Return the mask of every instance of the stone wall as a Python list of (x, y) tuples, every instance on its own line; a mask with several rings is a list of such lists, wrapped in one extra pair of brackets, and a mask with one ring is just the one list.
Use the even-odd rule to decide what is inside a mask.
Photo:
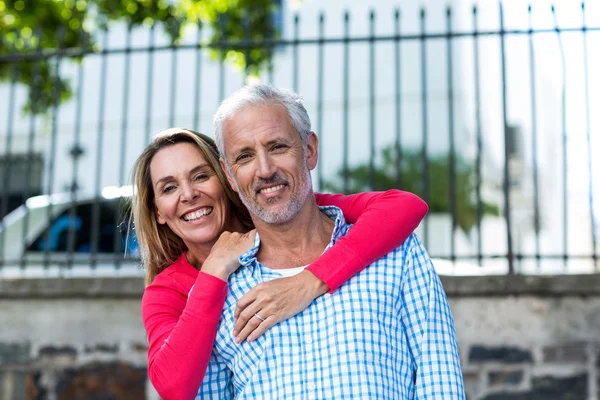
[[(455, 317), (466, 387), (470, 400), (538, 400), (566, 399), (581, 400), (600, 399), (600, 276), (522, 277), (442, 277)], [(0, 400), (39, 399), (81, 400), (88, 399), (158, 399), (147, 379), (146, 370), (147, 341), (140, 317), (140, 298), (143, 288), (141, 279), (0, 280)]]

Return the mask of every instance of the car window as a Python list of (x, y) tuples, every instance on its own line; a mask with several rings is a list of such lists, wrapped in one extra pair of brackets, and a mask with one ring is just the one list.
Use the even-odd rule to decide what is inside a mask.
[[(28, 251), (68, 252), (69, 246), (69, 231), (73, 231), (73, 251), (77, 253), (90, 253), (93, 247), (94, 213), (94, 201), (69, 206), (53, 220), (51, 224), (29, 245)], [(122, 199), (101, 200), (97, 205), (99, 212), (98, 224), (97, 253), (124, 253), (127, 248), (127, 257), (139, 257), (139, 248), (133, 230), (130, 231), (129, 237), (127, 237), (128, 220), (125, 216), (125, 203)], [(115, 233), (118, 237), (115, 243)]]

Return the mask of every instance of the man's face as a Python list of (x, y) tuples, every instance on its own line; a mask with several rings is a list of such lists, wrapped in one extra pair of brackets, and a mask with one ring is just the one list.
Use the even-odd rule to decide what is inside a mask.
[(251, 106), (239, 112), (232, 118), (224, 123), (223, 136), (226, 152), (225, 156), (229, 167), (224, 167), (231, 185), (238, 193), (242, 201), (253, 215), (270, 224), (282, 224), (290, 221), (300, 212), (308, 196), (312, 194), (312, 183), (309, 171), (315, 168), (318, 157), (317, 150), (318, 140), (314, 132), (309, 134), (308, 143), (304, 151), (300, 135), (292, 125), (284, 107), (276, 105), (269, 106)]

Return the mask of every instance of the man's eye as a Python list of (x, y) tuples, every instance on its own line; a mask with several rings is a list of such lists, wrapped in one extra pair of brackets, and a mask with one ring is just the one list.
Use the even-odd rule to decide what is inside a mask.
[(250, 155), (246, 153), (242, 154), (241, 154), (236, 158), (236, 162), (242, 162), (247, 161), (250, 157)]
[(287, 148), (287, 146), (283, 144), (275, 144), (272, 148), (272, 150), (282, 150)]

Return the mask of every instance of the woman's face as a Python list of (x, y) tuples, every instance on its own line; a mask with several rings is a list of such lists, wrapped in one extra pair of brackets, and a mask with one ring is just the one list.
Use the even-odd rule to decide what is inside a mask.
[(229, 200), (213, 169), (196, 146), (190, 143), (178, 143), (159, 150), (152, 159), (150, 165), (150, 171), (155, 198), (156, 216), (159, 224), (167, 224), (176, 235), (181, 238), (189, 249), (200, 247), (211, 247), (225, 229), (230, 217), (230, 209)]

